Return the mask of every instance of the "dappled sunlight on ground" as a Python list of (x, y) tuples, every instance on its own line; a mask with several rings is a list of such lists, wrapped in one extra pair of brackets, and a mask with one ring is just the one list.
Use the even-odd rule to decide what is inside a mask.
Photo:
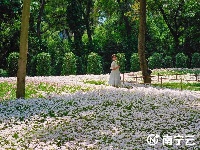
[[(149, 86), (140, 86), (124, 85), (132, 88), (115, 88), (107, 85), (106, 82), (102, 85), (88, 84), (84, 83), (85, 80), (107, 80), (109, 76), (105, 75), (98, 76), (96, 75), (87, 75), (85, 76), (42, 77), (28, 77), (27, 81), (36, 83), (41, 82), (54, 84), (60, 86), (65, 84), (71, 86), (79, 85), (83, 87), (90, 87), (86, 90), (80, 90), (72, 92), (68, 91), (63, 91), (60, 93), (45, 93), (43, 98), (37, 98), (8, 100), (0, 102), (0, 144), (3, 149), (56, 149), (116, 149), (166, 149), (170, 146), (163, 145), (161, 138), (155, 146), (148, 145), (147, 138), (149, 134), (157, 134), (161, 137), (167, 134), (173, 136), (178, 134), (185, 135), (194, 135), (195, 145), (191, 147), (184, 144), (177, 146), (174, 142), (171, 149), (197, 148), (200, 143), (200, 124), (199, 120), (200, 102), (200, 94), (196, 92), (156, 88)], [(10, 81), (15, 81), (12, 77)]]

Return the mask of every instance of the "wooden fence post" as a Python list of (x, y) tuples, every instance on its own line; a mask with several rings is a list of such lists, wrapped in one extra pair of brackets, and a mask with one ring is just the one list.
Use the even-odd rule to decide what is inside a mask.
[(123, 85), (124, 83), (124, 72), (123, 74)]
[(196, 80), (197, 82), (198, 78), (198, 74), (195, 74)]
[(183, 90), (182, 83), (182, 77), (181, 80), (181, 92)]

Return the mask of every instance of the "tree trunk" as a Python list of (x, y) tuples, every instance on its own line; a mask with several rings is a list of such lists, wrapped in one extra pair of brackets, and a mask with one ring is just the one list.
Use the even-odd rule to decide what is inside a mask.
[(88, 53), (92, 52), (93, 44), (92, 37), (92, 33), (90, 25), (90, 15), (92, 4), (92, 0), (88, 0), (86, 6), (86, 13), (84, 13), (84, 16), (86, 28), (88, 37), (89, 45), (89, 49)]
[(83, 56), (84, 54), (83, 48), (82, 37), (83, 33), (82, 35), (81, 31), (75, 31), (74, 34), (74, 44), (75, 50), (74, 54), (78, 56)]
[(174, 46), (175, 50), (174, 53), (175, 55), (178, 51), (179, 53), (180, 47), (180, 43), (179, 39), (181, 35), (180, 31), (179, 33), (179, 29), (181, 26), (181, 22), (177, 19), (180, 18), (179, 14), (183, 8), (184, 2), (185, 1), (180, 1), (179, 5), (176, 11), (173, 15), (173, 18), (174, 24), (172, 24), (172, 20), (168, 18), (170, 18), (170, 16), (164, 11), (163, 6), (164, 5), (159, 4), (158, 7), (163, 17), (165, 22), (169, 29), (169, 30), (173, 37), (175, 44), (175, 48)]
[(148, 70), (147, 62), (145, 56), (145, 37), (146, 21), (146, 0), (140, 0), (140, 7), (139, 16), (140, 18), (139, 23), (139, 27), (138, 44), (138, 52), (140, 64), (140, 67), (141, 69), (144, 82), (145, 83), (151, 83), (151, 78), (149, 77)]
[(22, 17), (21, 26), (20, 43), (20, 51), (18, 64), (17, 81), (17, 86), (16, 97), (19, 98), (25, 98), (25, 84), (26, 68), (27, 60), (28, 42), (28, 30), (29, 26), (30, 10), (30, 6), (31, 0), (24, 0), (23, 3)]
[(38, 16), (37, 21), (37, 35), (40, 40), (41, 38), (41, 24), (44, 11), (45, 5), (46, 4), (45, 0), (40, 0), (40, 7)]

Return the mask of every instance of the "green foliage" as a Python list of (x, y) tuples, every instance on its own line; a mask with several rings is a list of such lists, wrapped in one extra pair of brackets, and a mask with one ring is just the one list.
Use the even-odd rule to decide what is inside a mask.
[[(173, 89), (181, 89), (181, 87), (184, 91), (185, 90), (200, 91), (200, 83), (194, 83), (196, 82), (192, 83), (182, 83), (182, 86), (179, 81), (178, 83), (175, 82), (167, 82), (169, 83), (164, 83), (163, 82), (162, 87)], [(160, 86), (160, 84), (152, 84), (155, 86)]]
[(191, 65), (193, 68), (200, 68), (200, 54), (196, 52), (196, 54), (195, 52), (192, 56)]
[(87, 58), (83, 57), (85, 56), (79, 56), (81, 57), (77, 56), (77, 74), (86, 74), (87, 70), (87, 68), (86, 64)]
[(17, 83), (2, 82), (0, 82), (0, 100), (4, 99), (2, 100), (8, 99), (12, 99), (16, 98), (16, 88), (15, 84)]
[(7, 77), (8, 75), (7, 71), (2, 69), (0, 69), (0, 77)]
[(106, 85), (106, 81), (101, 80), (95, 81), (97, 80), (87, 80), (83, 82), (87, 84), (88, 83), (89, 84), (102, 85)]
[[(147, 27), (146, 42), (147, 48), (146, 46), (147, 55), (150, 55), (154, 53), (155, 52), (161, 53), (167, 55), (171, 54), (174, 50), (172, 40), (173, 39), (169, 38), (169, 32), (168, 27), (164, 20), (162, 16), (157, 16), (155, 17), (147, 17)], [(167, 52), (166, 50), (167, 48)]]
[[(44, 1), (46, 2), (38, 1), (34, 3), (31, 3), (32, 7), (29, 32), (29, 57), (27, 69), (29, 75), (36, 75), (36, 62), (32, 61), (33, 57), (42, 52), (47, 52), (51, 55), (52, 65), (52, 75), (60, 75), (62, 70), (62, 61), (64, 54), (71, 51), (79, 57), (77, 62), (78, 64), (77, 74), (85, 74), (87, 71), (87, 57), (90, 52), (95, 52), (99, 54), (103, 57), (103, 67), (105, 72), (109, 72), (110, 56), (114, 53), (125, 53), (127, 61), (126, 64), (126, 69), (131, 68), (131, 54), (137, 49), (138, 25), (138, 20), (132, 18), (137, 17), (135, 7), (133, 7), (135, 1), (109, 0), (98, 0), (100, 1), (87, 0), (79, 1), (75, 0)], [(192, 54), (199, 51), (200, 44), (199, 46), (200, 37), (198, 36), (199, 6), (195, 0), (185, 1), (177, 0), (163, 1), (147, 0), (148, 9), (147, 13), (146, 54), (148, 57), (155, 52), (173, 57), (179, 52), (187, 53), (189, 49)], [(7, 69), (7, 64), (6, 60), (11, 52), (17, 51), (19, 48), (19, 41), (22, 1), (10, 1), (6, 0), (1, 2), (0, 6), (0, 10), (5, 10), (0, 13), (0, 28), (4, 30), (0, 30), (0, 68)], [(197, 65), (197, 61), (193, 60), (189, 66), (195, 67)], [(169, 61), (164, 61), (165, 68), (171, 65), (166, 63)], [(41, 5), (45, 3), (43, 12)], [(37, 13), (40, 12), (41, 16)], [(167, 16), (166, 18), (162, 16)]]
[(49, 36), (47, 42), (48, 52), (51, 56), (52, 64), (52, 75), (60, 75), (62, 71), (63, 56), (66, 55), (64, 54), (70, 52), (70, 47), (71, 49), (69, 42), (66, 41), (68, 40), (63, 40), (58, 36), (58, 32), (54, 32), (56, 33), (51, 34), (51, 36)]
[(36, 65), (37, 75), (40, 76), (47, 76), (51, 75), (51, 57), (49, 53), (41, 52), (43, 53), (39, 53), (37, 56), (37, 61), (36, 59), (37, 64)]
[[(59, 94), (63, 92), (67, 92), (72, 93), (79, 91), (87, 91), (92, 90), (88, 87), (80, 86), (81, 85), (73, 86), (65, 85), (57, 86), (57, 84), (43, 83), (44, 82), (37, 83), (39, 82), (35, 83), (28, 82), (26, 85), (25, 97), (28, 98), (43, 98), (47, 96), (46, 94), (54, 93)], [(15, 99), (16, 97), (16, 84), (14, 83), (4, 82), (0, 82), (0, 100)]]
[(179, 74), (183, 75), (190, 74), (200, 74), (200, 69), (194, 69), (180, 68), (182, 69), (178, 68), (171, 68), (167, 69), (163, 69), (153, 70), (153, 73), (151, 74), (156, 75), (159, 73), (161, 75), (172, 75)]
[(117, 54), (118, 65), (121, 67), (119, 68), (121, 73), (125, 73), (126, 69), (126, 60), (125, 53), (117, 53), (116, 56)]
[(87, 64), (87, 74), (94, 74), (98, 75), (96, 74), (101, 74), (103, 70), (102, 65), (102, 60), (101, 56), (100, 56), (96, 53), (92, 52), (88, 55)]
[(17, 74), (18, 65), (19, 53), (17, 52), (13, 52), (11, 53), (10, 53), (7, 59), (8, 71), (8, 75), (11, 76), (16, 76)]
[[(61, 55), (56, 54), (57, 56), (55, 59), (55, 55), (52, 61), (52, 67), (53, 71), (52, 69), (52, 75), (57, 76), (62, 74), (62, 67), (63, 63), (62, 65), (63, 61), (63, 59), (64, 53), (63, 55), (59, 54)], [(52, 54), (51, 57), (52, 59)]]
[(149, 67), (150, 69), (161, 68), (162, 66), (162, 55), (159, 53), (155, 53), (157, 52), (153, 53), (153, 55), (149, 57), (148, 62)]
[(100, 27), (96, 27), (94, 30), (93, 42), (95, 46), (95, 49), (100, 49), (105, 50), (103, 49), (106, 44), (107, 35), (106, 30), (103, 26), (98, 26)]
[(173, 61), (171, 56), (165, 56), (163, 62), (163, 67), (166, 68), (172, 68), (173, 66)]
[[(84, 54), (82, 48), (83, 50), (83, 46), (82, 37), (84, 33), (85, 28), (85, 24), (87, 21), (87, 24), (89, 19), (87, 16), (87, 19), (85, 14), (84, 13), (83, 15), (84, 11), (83, 5), (84, 1), (78, 2), (80, 1), (74, 0), (69, 0), (66, 7), (66, 13), (65, 15), (67, 20), (67, 24), (69, 28), (74, 34), (73, 43), (73, 47), (74, 51), (73, 51), (75, 55), (82, 55)], [(87, 6), (85, 9), (87, 10)]]
[(179, 68), (187, 68), (187, 66), (188, 56), (187, 56), (183, 53), (178, 53), (175, 58), (176, 58), (176, 67)]
[[(150, 26), (154, 28), (158, 28), (158, 30), (154, 30), (152, 36), (156, 35), (158, 38), (158, 40), (155, 46), (159, 48), (160, 50), (160, 46), (162, 46), (164, 51), (168, 53), (168, 55), (171, 54), (176, 54), (181, 51), (187, 53), (189, 49), (190, 49), (193, 54), (195, 50), (197, 52), (200, 45), (196, 42), (199, 41), (197, 19), (198, 17), (197, 13), (199, 9), (198, 8), (199, 6), (195, 0), (186, 1), (178, 0), (173, 0), (163, 1), (165, 0), (158, 1), (152, 0), (148, 0), (148, 16), (150, 24), (147, 24)], [(154, 41), (154, 38), (150, 37), (151, 38), (149, 39)], [(159, 13), (161, 15), (154, 15)], [(181, 40), (180, 39), (184, 39), (184, 42)], [(161, 31), (164, 29), (164, 32)], [(163, 20), (163, 22), (159, 21)], [(154, 18), (153, 15), (155, 16)]]
[(69, 75), (73, 74), (75, 75), (77, 71), (77, 59), (75, 55), (71, 52), (67, 52), (69, 53), (66, 53), (63, 59), (62, 71), (62, 75)]
[(28, 67), (27, 65), (28, 69), (27, 67), (28, 71), (28, 73), (27, 71), (28, 75), (33, 76), (35, 76), (37, 71), (36, 69), (37, 63), (37, 55), (35, 56), (33, 56), (28, 59)]
[(140, 65), (138, 53), (133, 53), (131, 56), (130, 61), (131, 67), (131, 71), (139, 71), (140, 69)]
[(21, 22), (20, 24), (21, 18), (21, 10), (22, 2), (20, 1), (15, 1), (3, 0), (5, 1), (0, 1), (0, 40), (1, 38), (0, 47), (0, 68), (5, 69), (3, 70), (7, 69), (7, 59), (10, 53), (17, 51), (18, 51), (19, 47), (19, 40), (20, 28)]

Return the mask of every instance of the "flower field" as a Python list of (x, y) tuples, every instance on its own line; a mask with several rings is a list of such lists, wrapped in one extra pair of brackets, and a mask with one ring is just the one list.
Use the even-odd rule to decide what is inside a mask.
[[(112, 150), (139, 150), (143, 149), (147, 150), (154, 149), (158, 150), (179, 149), (198, 149), (200, 144), (200, 93), (192, 91), (183, 91), (150, 87), (127, 85), (123, 86), (128, 88), (115, 88), (107, 85), (109, 75), (81, 75), (79, 76), (40, 77), (26, 77), (26, 84), (27, 92), (26, 90), (27, 99), (14, 99), (16, 84), (16, 78), (0, 78), (0, 93), (1, 97), (0, 108), (0, 149), (33, 150), (37, 149), (54, 150), (79, 149), (83, 150), (87, 149), (92, 150), (105, 149)], [(158, 142), (153, 145), (148, 144), (147, 137), (151, 134), (155, 134), (159, 135)], [(165, 135), (174, 137), (171, 144), (163, 143)], [(177, 144), (177, 139), (174, 138), (178, 135), (185, 137), (180, 144)], [(194, 137), (187, 143), (187, 136)]]

